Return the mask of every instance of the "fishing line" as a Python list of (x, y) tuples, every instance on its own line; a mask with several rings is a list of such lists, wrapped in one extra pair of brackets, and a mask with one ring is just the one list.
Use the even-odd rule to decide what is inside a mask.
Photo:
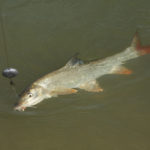
[(18, 74), (18, 71), (14, 68), (10, 68), (9, 62), (8, 59), (8, 49), (6, 41), (5, 25), (4, 22), (5, 18), (4, 17), (6, 16), (2, 15), (2, 10), (0, 7), (0, 25), (3, 39), (4, 51), (6, 58), (6, 64), (7, 68), (3, 70), (2, 75), (7, 78), (9, 79), (9, 84), (11, 85), (12, 89), (15, 93), (16, 97), (18, 97), (18, 95), (16, 89), (15, 84), (12, 79), (14, 77)]
[(9, 67), (8, 56), (8, 49), (7, 51), (8, 47), (7, 49), (6, 36), (5, 32), (4, 19), (5, 21), (4, 17), (6, 16), (2, 16), (2, 10), (0, 7), (0, 22), (2, 23), (0, 23), (2, 35), (3, 39), (4, 51), (6, 58), (6, 63), (7, 67)]

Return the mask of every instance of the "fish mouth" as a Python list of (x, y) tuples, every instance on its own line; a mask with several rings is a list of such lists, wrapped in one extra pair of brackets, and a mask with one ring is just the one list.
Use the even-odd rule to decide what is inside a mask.
[(26, 107), (20, 105), (16, 105), (14, 108), (15, 111), (25, 111)]

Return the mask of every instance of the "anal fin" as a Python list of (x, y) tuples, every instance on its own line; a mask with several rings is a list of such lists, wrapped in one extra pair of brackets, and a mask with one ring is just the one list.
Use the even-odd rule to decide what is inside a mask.
[(132, 74), (132, 70), (127, 69), (126, 67), (121, 66), (113, 68), (111, 73), (114, 74), (121, 74), (128, 75)]
[(90, 81), (83, 84), (81, 84), (79, 88), (82, 89), (83, 89), (89, 92), (102, 92), (103, 90), (99, 85), (96, 80), (92, 80), (94, 81)]

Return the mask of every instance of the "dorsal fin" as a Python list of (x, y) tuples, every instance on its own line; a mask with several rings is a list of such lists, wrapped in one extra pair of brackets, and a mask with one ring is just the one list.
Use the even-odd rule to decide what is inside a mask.
[(84, 64), (84, 62), (80, 59), (78, 57), (79, 53), (76, 53), (67, 63), (65, 66), (66, 67), (73, 67), (78, 66)]
[(141, 43), (140, 38), (137, 31), (136, 32), (131, 43), (131, 47), (135, 48), (136, 49), (140, 49), (141, 47)]

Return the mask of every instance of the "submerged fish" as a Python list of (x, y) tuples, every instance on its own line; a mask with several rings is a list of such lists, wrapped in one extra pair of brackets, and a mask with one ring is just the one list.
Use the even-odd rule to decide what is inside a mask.
[(73, 57), (65, 66), (55, 71), (44, 76), (37, 80), (21, 95), (20, 100), (16, 106), (15, 106), (14, 110), (23, 111), (28, 107), (32, 107), (47, 98), (55, 97), (59, 95), (62, 95), (75, 93), (79, 90), (77, 89), (82, 89), (91, 92), (102, 92), (103, 90), (99, 85), (96, 79), (104, 75), (109, 74), (130, 74), (133, 72), (122, 65), (127, 61), (145, 54), (150, 53), (150, 46), (142, 46), (139, 39), (138, 34), (136, 33), (131, 44), (131, 46), (127, 48), (122, 52), (110, 57), (106, 58), (102, 60), (93, 61), (89, 63), (84, 64), (82, 60), (78, 59), (77, 56)]

